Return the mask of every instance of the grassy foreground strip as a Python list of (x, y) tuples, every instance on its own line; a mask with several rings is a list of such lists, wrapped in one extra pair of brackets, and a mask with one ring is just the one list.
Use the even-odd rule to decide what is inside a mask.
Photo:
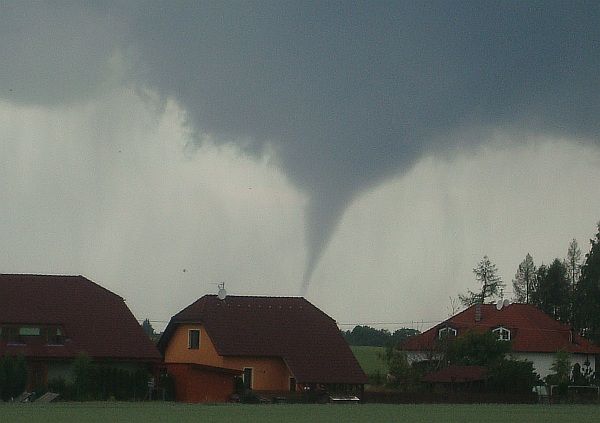
[(529, 423), (568, 422), (598, 422), (600, 417), (600, 406), (587, 405), (407, 405), (368, 404), (304, 405), (193, 405), (170, 403), (122, 403), (95, 402), (91, 403), (62, 403), (38, 405), (34, 404), (0, 404), (0, 421), (5, 422), (172, 422), (178, 423), (203, 421), (210, 422), (291, 422), (470, 422), (485, 423), (490, 422), (525, 422)]

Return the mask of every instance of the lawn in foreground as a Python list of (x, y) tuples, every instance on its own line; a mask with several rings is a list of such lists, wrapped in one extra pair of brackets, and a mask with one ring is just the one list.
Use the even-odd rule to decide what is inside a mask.
[(567, 422), (598, 422), (600, 418), (600, 407), (591, 405), (450, 405), (433, 404), (405, 405), (371, 404), (301, 405), (194, 405), (171, 403), (123, 403), (96, 402), (92, 403), (20, 404), (0, 404), (0, 422), (163, 422), (172, 421), (178, 423), (203, 421), (208, 422), (233, 422), (237, 421), (254, 422), (337, 422), (446, 422), (509, 423), (524, 422), (530, 423)]

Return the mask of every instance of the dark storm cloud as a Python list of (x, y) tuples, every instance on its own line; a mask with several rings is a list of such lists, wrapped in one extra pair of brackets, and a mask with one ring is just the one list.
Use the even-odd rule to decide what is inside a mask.
[[(305, 285), (343, 212), (356, 195), (390, 176), (403, 172), (425, 153), (451, 148), (455, 131), (497, 128), (598, 140), (600, 125), (600, 5), (596, 2), (275, 2), (171, 2), (116, 5), (102, 11), (92, 10), (81, 16), (97, 18), (111, 32), (98, 40), (87, 32), (70, 7), (62, 40), (70, 41), (73, 29), (82, 34), (85, 57), (67, 55), (61, 59), (76, 63), (71, 78), (84, 86), (94, 84), (109, 47), (131, 52), (135, 80), (164, 96), (176, 98), (187, 111), (190, 125), (199, 133), (211, 134), (219, 142), (237, 143), (246, 153), (258, 156), (272, 148), (291, 182), (308, 194), (307, 225), (308, 260)], [(10, 32), (15, 39), (44, 33), (32, 27), (31, 32), (18, 29)], [(78, 65), (90, 61), (91, 74), (83, 77)], [(56, 65), (40, 50), (37, 55), (50, 61), (51, 70)], [(61, 82), (64, 78), (57, 74), (47, 82)], [(33, 99), (35, 92), (21, 98)], [(5, 76), (1, 95), (5, 95)], [(1, 52), (6, 56), (6, 41)]]

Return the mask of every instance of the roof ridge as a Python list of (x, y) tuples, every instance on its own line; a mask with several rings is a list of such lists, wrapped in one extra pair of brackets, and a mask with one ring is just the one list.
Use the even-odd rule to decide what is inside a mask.
[[(235, 298), (270, 298), (293, 299), (302, 299), (307, 301), (305, 297), (301, 296), (289, 296), (267, 295), (238, 295), (228, 294), (227, 293), (226, 298), (234, 297)], [(201, 298), (208, 297), (216, 297), (219, 295), (215, 294), (206, 294), (201, 297)]]
[(13, 273), (0, 273), (0, 277), (16, 278), (15, 277), (24, 279), (28, 278), (35, 279), (45, 279), (50, 278), (57, 279), (61, 279), (82, 280), (112, 295), (124, 301), (125, 301), (123, 297), (115, 293), (101, 285), (82, 275), (54, 274)]

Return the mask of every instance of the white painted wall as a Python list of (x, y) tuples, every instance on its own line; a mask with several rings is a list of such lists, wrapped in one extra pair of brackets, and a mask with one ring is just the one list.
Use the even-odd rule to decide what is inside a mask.
[(406, 351), (408, 363), (411, 364), (414, 362), (419, 362), (429, 360), (436, 359), (439, 357), (439, 353), (426, 352), (418, 351)]
[[(514, 352), (510, 354), (514, 359), (521, 360), (527, 360), (533, 362), (534, 369), (540, 376), (543, 380), (549, 374), (553, 373), (550, 369), (556, 357), (556, 353), (518, 353)], [(592, 371), (595, 371), (595, 355), (577, 354), (570, 354), (571, 367), (578, 362), (582, 369), (584, 368), (584, 364), (588, 359)]]

